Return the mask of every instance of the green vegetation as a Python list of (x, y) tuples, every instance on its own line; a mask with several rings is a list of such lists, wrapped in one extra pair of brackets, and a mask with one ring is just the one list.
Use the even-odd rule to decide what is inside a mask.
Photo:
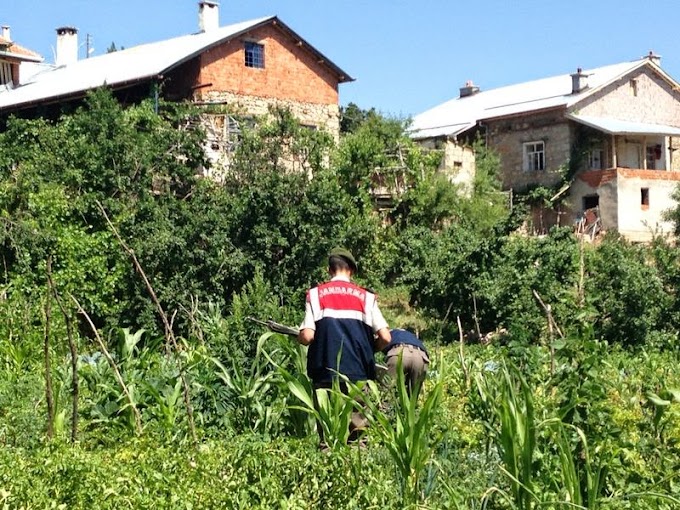
[[(275, 111), (254, 129), (243, 129), (228, 172), (218, 182), (197, 178), (206, 165), (202, 134), (194, 128), (197, 112), (174, 105), (143, 104), (123, 109), (105, 91), (94, 93), (82, 108), (55, 121), (10, 119), (0, 143), (0, 508), (268, 508), (605, 509), (674, 509), (680, 506), (680, 341), (680, 251), (662, 238), (647, 246), (632, 245), (610, 234), (596, 244), (584, 244), (566, 227), (539, 238), (516, 234), (524, 218), (521, 207), (510, 211), (496, 181), (497, 156), (477, 146), (481, 170), (468, 197), (436, 172), (440, 154), (420, 150), (404, 133), (406, 123), (352, 107), (345, 112), (341, 141), (299, 126), (287, 111)], [(325, 253), (335, 245), (346, 245), (359, 259), (359, 282), (379, 291), (383, 311), (392, 325), (414, 324), (432, 352), (430, 371), (419, 398), (409, 396), (401, 378), (391, 387), (351, 384), (348, 396), (334, 388), (314, 394), (305, 372), (305, 350), (287, 337), (262, 331), (249, 315), (294, 324), (302, 318), (305, 289), (324, 278)], [(347, 422), (360, 408), (369, 422), (366, 445), (347, 445)], [(372, 191), (376, 184), (400, 193), (376, 213)], [(490, 332), (502, 328), (508, 331), (487, 346), (473, 341), (470, 332)], [(322, 425), (330, 451), (319, 451), (315, 423)]]

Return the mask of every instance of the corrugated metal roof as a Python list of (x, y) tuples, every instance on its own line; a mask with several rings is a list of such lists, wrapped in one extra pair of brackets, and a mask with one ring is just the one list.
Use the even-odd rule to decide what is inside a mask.
[(611, 118), (575, 115), (568, 115), (568, 118), (583, 124), (611, 134), (649, 135), (665, 135), (676, 136), (680, 135), (680, 128), (672, 126), (626, 121)]
[(423, 132), (438, 133), (432, 136), (454, 136), (461, 132), (456, 128), (462, 124), (473, 125), (482, 120), (509, 115), (558, 107), (569, 107), (620, 77), (645, 64), (652, 64), (648, 58), (606, 66), (583, 71), (588, 77), (588, 88), (577, 94), (572, 94), (572, 82), (571, 73), (479, 92), (470, 96), (453, 99), (415, 116), (410, 130), (414, 138), (424, 138), (418, 133)]
[(113, 86), (149, 79), (167, 72), (212, 47), (265, 23), (274, 22), (304, 43), (341, 77), (341, 81), (351, 81), (350, 77), (307, 43), (275, 16), (270, 16), (225, 26), (206, 32), (182, 36), (154, 43), (145, 44), (106, 54), (81, 60), (69, 65), (58, 67), (52, 66), (47, 72), (43, 66), (28, 77), (22, 77), (22, 86), (9, 91), (0, 92), (0, 109), (11, 109), (32, 103), (57, 101), (61, 98), (81, 93), (104, 85)]

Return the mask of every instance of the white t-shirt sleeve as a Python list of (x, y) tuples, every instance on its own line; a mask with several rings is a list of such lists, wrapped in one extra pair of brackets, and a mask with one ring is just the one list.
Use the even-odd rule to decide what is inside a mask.
[(372, 329), (375, 334), (380, 330), (384, 328), (388, 328), (388, 325), (381, 312), (378, 305), (376, 301), (373, 306), (372, 315)]
[(307, 301), (305, 307), (305, 315), (302, 324), (300, 325), (300, 329), (310, 329), (315, 331), (316, 327), (315, 326), (314, 314), (311, 305), (309, 301)]

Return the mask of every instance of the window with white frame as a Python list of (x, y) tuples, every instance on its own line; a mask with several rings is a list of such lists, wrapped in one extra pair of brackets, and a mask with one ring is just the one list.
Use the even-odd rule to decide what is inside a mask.
[(595, 148), (590, 152), (589, 157), (589, 169), (595, 169), (600, 170), (604, 168), (604, 163), (603, 165), (604, 157), (604, 153), (603, 149), (599, 148)]
[(245, 66), (253, 68), (264, 68), (265, 64), (264, 45), (255, 42), (247, 41), (244, 43), (245, 57)]
[(545, 145), (543, 141), (535, 141), (531, 142), (523, 143), (523, 167), (524, 171), (540, 171), (545, 170)]

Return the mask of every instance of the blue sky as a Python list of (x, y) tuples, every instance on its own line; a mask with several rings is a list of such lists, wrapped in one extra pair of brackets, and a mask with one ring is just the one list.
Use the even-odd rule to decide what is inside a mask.
[[(222, 25), (275, 14), (357, 81), (340, 86), (340, 100), (343, 105), (353, 102), (364, 108), (374, 108), (390, 116), (405, 117), (419, 113), (456, 96), (466, 80), (471, 80), (483, 90), (543, 77), (574, 72), (577, 67), (588, 68), (637, 59), (652, 50), (662, 56), (662, 68), (680, 81), (680, 39), (677, 35), (677, 22), (680, 5), (676, 0), (569, 0), (253, 0), (247, 1), (221, 0), (220, 21)], [(195, 32), (197, 25), (197, 0), (3, 0), (0, 23), (10, 25), (14, 41), (41, 53), (51, 63), (55, 41), (55, 27), (76, 26), (83, 44), (87, 33), (91, 35), (95, 55), (103, 53), (112, 42), (126, 47)]]

